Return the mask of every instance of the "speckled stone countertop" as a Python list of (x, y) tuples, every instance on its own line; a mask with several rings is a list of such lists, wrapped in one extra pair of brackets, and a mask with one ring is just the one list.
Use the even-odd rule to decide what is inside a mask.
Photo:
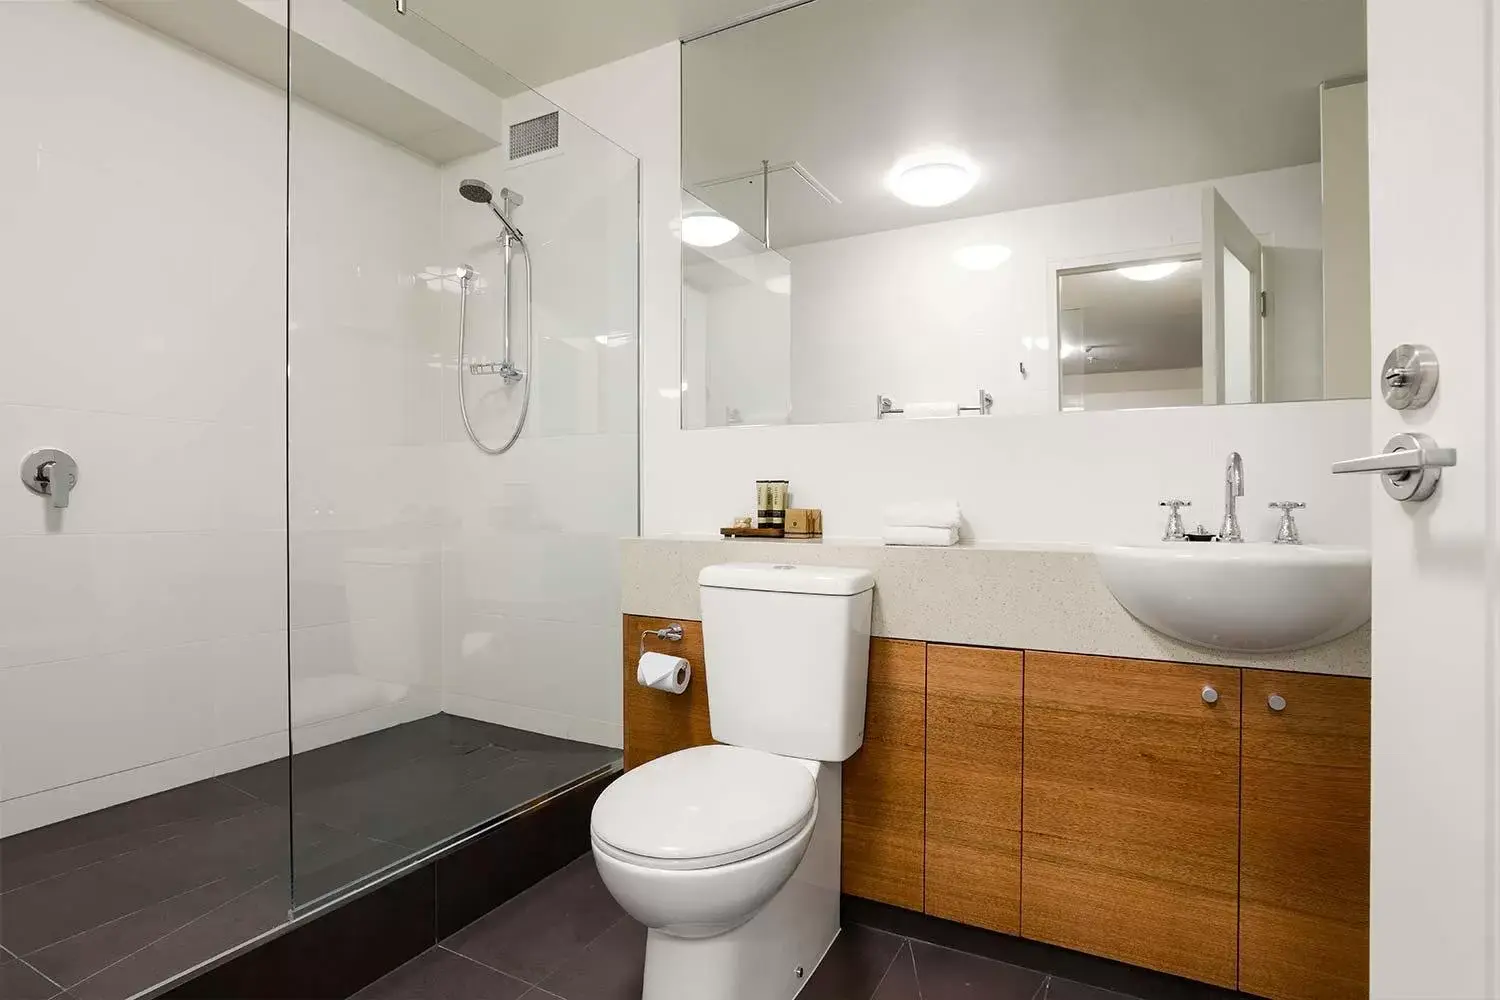
[(1363, 677), (1370, 676), (1369, 625), (1342, 638), (1311, 649), (1285, 653), (1247, 654), (1227, 653), (1190, 645), (1149, 629), (1130, 616), (1111, 596), (1089, 547), (968, 544), (944, 548), (885, 546), (867, 541), (806, 541), (665, 537), (622, 540), (623, 611), (628, 614), (701, 620), (697, 576), (702, 567), (719, 562), (789, 562), (871, 568), (876, 573), (873, 631), (876, 636), (927, 641), (1188, 662)]

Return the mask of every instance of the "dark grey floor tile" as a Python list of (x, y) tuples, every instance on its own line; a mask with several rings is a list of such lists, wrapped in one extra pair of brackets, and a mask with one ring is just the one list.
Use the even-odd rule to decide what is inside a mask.
[(474, 784), (513, 764), (514, 753), (485, 746), (460, 755), (419, 758), (377, 774), (352, 776), (350, 781), (329, 785), (297, 795), (294, 805), (298, 812), (329, 825), (386, 841), (405, 841), (413, 831), (426, 826), (474, 798), (469, 790)]
[(290, 785), (296, 798), (311, 791), (372, 776), (377, 776), (421, 757), (462, 754), (462, 748), (456, 748), (448, 741), (446, 716), (434, 715), (423, 719), (371, 733), (294, 755), (291, 761)]
[[(604, 749), (594, 745), (503, 726), (468, 719), (451, 723), (457, 729), (467, 725), (471, 727), (483, 727), (489, 744), (494, 746), (522, 752), (547, 752), (566, 755), (583, 754)], [(451, 717), (456, 720), (461, 717)]]
[(24, 956), (39, 949), (150, 905), (171, 894), (141, 880), (138, 872), (118, 859), (110, 859), (82, 869), (0, 895), (0, 943), (17, 955)]
[(578, 956), (594, 941), (624, 916), (600, 878), (591, 856), (584, 856), (443, 941), (445, 947), (534, 985)]
[(563, 1000), (637, 1000), (642, 994), (647, 929), (628, 916), (618, 921), (585, 949), (538, 985)]
[[(925, 1000), (917, 978), (915, 963), (910, 942), (905, 942), (882, 977), (871, 1000)], [(932, 1000), (946, 1000), (946, 996), (939, 994), (932, 994)]]
[(357, 993), (351, 1000), (515, 1000), (532, 989), (529, 985), (440, 947), (434, 947)]
[(446, 801), (435, 807), (425, 821), (391, 834), (391, 839), (416, 849), (430, 847), (512, 811), (541, 796), (577, 781), (603, 765), (591, 759), (572, 757), (559, 760), (541, 760), (532, 755), (514, 754), (508, 766), (498, 766), (479, 779), (464, 785)]
[(292, 840), (289, 817), (284, 806), (260, 804), (257, 809), (226, 818), (195, 820), (181, 828), (177, 837), (119, 857), (109, 862), (131, 870), (135, 877), (160, 888), (159, 900), (236, 873), (270, 867), (285, 871), (291, 863)]
[(813, 976), (799, 995), (799, 1000), (870, 1000), (899, 952), (903, 951), (904, 939), (896, 935), (858, 925), (845, 926), (821, 961)]
[(212, 817), (223, 818), (257, 807), (258, 803), (240, 791), (211, 779), (190, 784), (6, 838), (0, 842), (0, 857), (20, 863), (38, 856), (77, 848), (94, 842), (187, 820)]
[(62, 992), (61, 987), (24, 962), (11, 958), (2, 958), (0, 962), (0, 997), (4, 1000), (50, 1000)]
[(181, 821), (124, 832), (60, 850), (45, 852), (11, 850), (7, 840), (0, 840), (0, 893), (11, 891), (91, 865), (177, 836), (183, 827)]
[(132, 913), (49, 946), (28, 956), (31, 964), (64, 987), (71, 987), (210, 912), (244, 892), (247, 887), (222, 879)]
[(1057, 977), (1050, 977), (1042, 994), (1043, 1000), (1135, 1000), (1128, 995), (1107, 990)]
[(288, 888), (283, 878), (269, 881), (237, 897), (74, 986), (68, 991), (80, 1000), (119, 1000), (155, 986), (196, 965), (216, 957), (284, 923), (288, 914)]
[(229, 787), (267, 803), (277, 804), (289, 802), (291, 794), (291, 759), (284, 757), (220, 776), (217, 780)]
[(408, 848), (376, 840), (354, 833), (329, 830), (324, 838), (315, 845), (301, 847), (296, 851), (292, 869), (296, 905), (301, 906), (367, 878), (410, 857), (412, 853)]
[(1031, 1000), (1043, 986), (1046, 978), (1043, 974), (1017, 966), (921, 942), (913, 941), (910, 946), (920, 995), (927, 1000), (965, 1000), (982, 997), (992, 1000)]

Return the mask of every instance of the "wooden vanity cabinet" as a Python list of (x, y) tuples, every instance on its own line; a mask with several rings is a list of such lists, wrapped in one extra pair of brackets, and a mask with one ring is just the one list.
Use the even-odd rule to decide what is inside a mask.
[(1356, 678), (1245, 670), (1243, 684), (1240, 921), (1240, 990), (1277, 1000), (1354, 1000), (1368, 996), (1370, 765), (1370, 681)]
[(923, 909), (926, 669), (927, 645), (921, 642), (875, 638), (871, 642), (864, 744), (844, 765), (842, 772), (842, 889), (845, 893), (918, 911)]
[(925, 913), (1013, 935), (1020, 934), (1022, 721), (1022, 652), (1013, 650), (932, 644), (927, 649), (926, 870)]
[[(1370, 684), (1368, 679), (878, 639), (872, 639), (864, 744), (843, 766), (842, 889), (852, 895), (1102, 956), (1277, 1000), (1354, 1000), (1368, 994), (1370, 763)], [(687, 692), (679, 697), (638, 686), (634, 674), (641, 630), (671, 625), (667, 619), (626, 616), (624, 624), (625, 759), (628, 768), (685, 747), (711, 743), (701, 623), (686, 621), (679, 645), (648, 639), (648, 647), (685, 656), (695, 671)]]
[(1237, 669), (1027, 651), (1025, 655), (1021, 932), (1022, 936), (1230, 988), (1236, 985), (1239, 822), (1240, 673)]

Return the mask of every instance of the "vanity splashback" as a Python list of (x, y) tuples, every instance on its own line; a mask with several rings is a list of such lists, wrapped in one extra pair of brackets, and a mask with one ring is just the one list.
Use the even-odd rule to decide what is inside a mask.
[(1251, 654), (1222, 652), (1184, 643), (1147, 628), (1124, 611), (1105, 585), (1092, 549), (1086, 546), (966, 545), (946, 549), (898, 548), (858, 542), (796, 542), (678, 537), (624, 539), (622, 543), (622, 601), (625, 614), (692, 620), (700, 619), (697, 577), (703, 567), (720, 562), (770, 562), (870, 567), (876, 574), (873, 632), (878, 637), (1363, 677), (1370, 676), (1369, 626), (1321, 646), (1292, 652)]

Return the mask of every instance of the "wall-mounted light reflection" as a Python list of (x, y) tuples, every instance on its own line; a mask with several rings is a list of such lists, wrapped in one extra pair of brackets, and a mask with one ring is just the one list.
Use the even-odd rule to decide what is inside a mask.
[(766, 280), (765, 287), (770, 291), (777, 294), (786, 295), (790, 294), (791, 288), (791, 276), (789, 275), (778, 275)]

